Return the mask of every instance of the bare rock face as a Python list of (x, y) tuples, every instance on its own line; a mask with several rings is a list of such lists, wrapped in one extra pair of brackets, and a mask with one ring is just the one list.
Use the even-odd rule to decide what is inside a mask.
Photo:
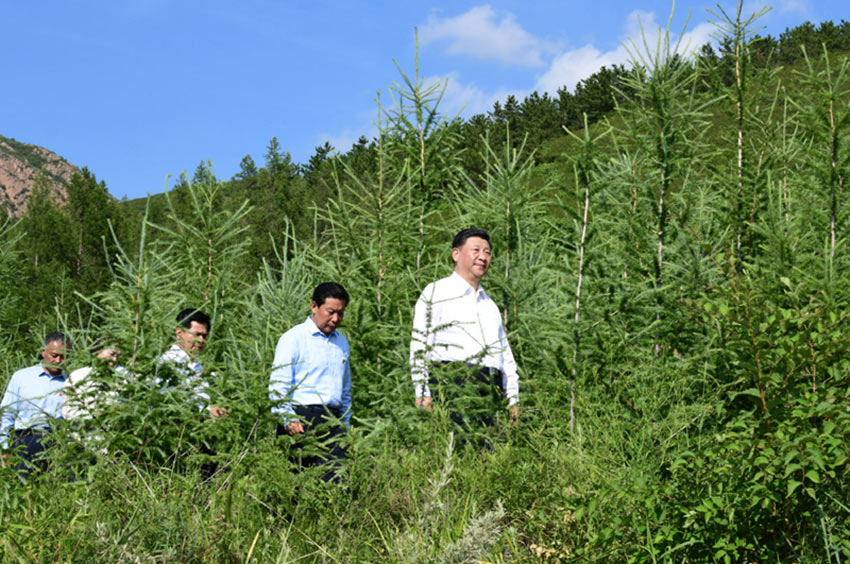
[(0, 207), (7, 209), (12, 216), (18, 217), (24, 212), (34, 181), (39, 173), (43, 172), (49, 184), (54, 187), (57, 200), (63, 203), (67, 201), (67, 184), (75, 172), (79, 172), (78, 168), (54, 153), (42, 147), (19, 142), (13, 139), (0, 136)]

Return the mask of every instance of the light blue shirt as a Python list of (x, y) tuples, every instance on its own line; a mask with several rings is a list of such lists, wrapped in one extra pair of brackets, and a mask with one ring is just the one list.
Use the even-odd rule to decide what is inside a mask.
[(281, 336), (276, 347), (269, 387), (271, 401), (284, 402), (272, 408), (272, 412), (281, 416), (286, 422), (295, 419), (292, 403), (303, 405), (324, 405), (341, 410), (343, 422), (348, 425), (351, 415), (351, 374), (349, 360), (349, 345), (345, 337), (335, 330), (328, 336), (321, 332), (309, 316), (305, 322), (292, 328)]
[(50, 425), (50, 419), (61, 419), (64, 400), (65, 373), (51, 377), (40, 364), (16, 371), (9, 381), (0, 406), (0, 448), (10, 448), (10, 435), (12, 430), (38, 429), (47, 430)]

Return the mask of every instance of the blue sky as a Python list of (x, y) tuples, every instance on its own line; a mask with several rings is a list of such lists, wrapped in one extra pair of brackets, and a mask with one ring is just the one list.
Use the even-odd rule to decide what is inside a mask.
[[(510, 0), (477, 3), (451, 2), (245, 0), (239, 3), (216, 0), (132, 0), (53, 2), (3, 2), (0, 9), (3, 86), (0, 90), (0, 135), (46, 147), (79, 166), (88, 166), (116, 197), (134, 198), (163, 191), (167, 176), (193, 171), (201, 160), (211, 160), (217, 177), (227, 179), (238, 171), (241, 158), (249, 153), (260, 166), (269, 141), (274, 135), (296, 162), (305, 162), (326, 139), (343, 152), (362, 134), (371, 136), (377, 109), (374, 100), (379, 89), (387, 101), (387, 87), (399, 78), (393, 59), (408, 73), (414, 73), (414, 26), (419, 29), (421, 75), (430, 81), (449, 79), (443, 107), (447, 113), (467, 116), (489, 110), (497, 99), (570, 87), (605, 64), (628, 62), (624, 41), (639, 34), (641, 22), (647, 30), (667, 22), (672, 3), (650, 0), (585, 2)], [(775, 36), (801, 22), (850, 19), (850, 5), (844, 0), (780, 0), (758, 23)], [(713, 2), (687, 1), (676, 2), (673, 28), (679, 32), (687, 19), (686, 38), (695, 47), (710, 39)], [(750, 14), (764, 3), (745, 3), (744, 12)], [(731, 12), (735, 5), (722, 3)]]

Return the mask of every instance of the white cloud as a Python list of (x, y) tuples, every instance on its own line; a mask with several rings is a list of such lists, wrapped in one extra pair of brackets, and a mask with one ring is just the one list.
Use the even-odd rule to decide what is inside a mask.
[[(484, 58), (475, 50), (488, 51), (487, 56), (507, 62), (534, 50), (533, 60), (549, 65), (529, 88), (509, 88), (502, 86), (488, 91), (473, 82), (464, 82), (460, 72), (450, 72), (444, 75), (433, 75), (424, 79), (424, 84), (429, 85), (439, 81), (445, 84), (445, 91), (440, 104), (440, 111), (452, 118), (459, 114), (466, 117), (491, 111), (496, 101), (503, 102), (510, 94), (521, 100), (533, 91), (555, 95), (558, 89), (564, 87), (573, 90), (578, 82), (597, 72), (603, 66), (628, 65), (636, 48), (640, 52), (645, 52), (642, 28), (647, 46), (654, 51), (660, 30), (654, 13), (638, 11), (631, 12), (622, 23), (621, 45), (604, 51), (591, 44), (558, 53), (523, 30), (510, 15), (497, 24), (493, 10), (488, 6), (479, 6), (454, 19), (438, 20), (432, 16), (420, 37), (424, 41), (451, 40), (450, 50)], [(678, 49), (684, 53), (692, 53), (710, 40), (715, 27), (708, 23), (700, 23), (683, 34)], [(336, 135), (325, 135), (339, 151), (347, 151), (358, 136), (351, 129)], [(670, 39), (674, 47), (681, 29), (673, 29)], [(525, 45), (521, 54), (512, 51), (520, 44)]]
[[(639, 56), (654, 53), (659, 46), (659, 39), (664, 31), (655, 20), (655, 14), (650, 12), (634, 11), (628, 16), (625, 26), (624, 42), (630, 54)], [(669, 36), (670, 47), (685, 55), (689, 55), (693, 53), (706, 43), (712, 41), (712, 35), (716, 30), (715, 24), (704, 22), (683, 33), (681, 28), (671, 28)]]
[(336, 133), (321, 133), (315, 137), (315, 143), (317, 146), (322, 145), (326, 141), (330, 143), (336, 152), (340, 154), (348, 152), (361, 136), (366, 135), (370, 140), (374, 126), (370, 127), (357, 128), (348, 128)]
[[(650, 12), (632, 11), (624, 23), (623, 41), (619, 47), (603, 52), (591, 44), (564, 52), (554, 57), (547, 71), (540, 76), (535, 85), (536, 90), (554, 95), (559, 88), (566, 86), (569, 90), (573, 90), (578, 82), (596, 72), (603, 66), (622, 65), (628, 66), (633, 57), (645, 56), (647, 52), (654, 53), (658, 45), (659, 34), (664, 32), (656, 23), (655, 14)], [(678, 45), (678, 51), (686, 55), (694, 52), (711, 39), (711, 35), (715, 29), (711, 23), (701, 23), (678, 37), (679, 30), (672, 30), (670, 35), (671, 49)]]
[(545, 66), (544, 55), (552, 52), (554, 46), (546, 41), (536, 38), (525, 30), (517, 23), (513, 14), (507, 13), (500, 21), (490, 5), (475, 6), (463, 14), (452, 18), (440, 19), (433, 14), (429, 16), (428, 22), (421, 28), (420, 39), (423, 45), (439, 41), (448, 41), (447, 53), (465, 55), (480, 59), (495, 60), (507, 64), (531, 67)]
[(811, 1), (807, 0), (777, 0), (774, 4), (780, 13), (784, 14), (791, 13), (796, 13), (807, 17), (811, 11)]
[(451, 119), (458, 115), (469, 116), (490, 111), (496, 101), (503, 100), (509, 95), (524, 96), (525, 92), (513, 91), (501, 88), (493, 92), (487, 93), (475, 84), (462, 83), (459, 73), (453, 72), (444, 77), (434, 76), (427, 78), (424, 84), (430, 84), (440, 80), (445, 86), (444, 94), (440, 104), (440, 111)]
[(458, 72), (454, 72), (444, 77), (431, 76), (424, 82), (428, 84), (440, 81), (446, 87), (440, 105), (442, 112), (448, 114), (450, 118), (462, 112), (467, 115), (480, 112), (482, 108), (487, 106), (489, 96), (481, 89), (474, 85), (461, 83)]
[(633, 10), (627, 17), (624, 26), (624, 38), (632, 40), (636, 42), (640, 41), (642, 32), (657, 30), (658, 26), (655, 21), (655, 13), (641, 10)]
[(549, 68), (538, 80), (534, 88), (540, 92), (547, 92), (554, 95), (558, 89), (565, 86), (572, 91), (578, 82), (596, 72), (603, 66), (611, 66), (615, 64), (625, 64), (628, 60), (628, 54), (623, 46), (607, 52), (602, 52), (592, 45), (587, 45), (578, 49), (567, 51), (555, 57)]
[(681, 45), (685, 51), (689, 54), (696, 52), (706, 43), (716, 43), (712, 36), (717, 30), (715, 25), (707, 22), (703, 22), (684, 34)]

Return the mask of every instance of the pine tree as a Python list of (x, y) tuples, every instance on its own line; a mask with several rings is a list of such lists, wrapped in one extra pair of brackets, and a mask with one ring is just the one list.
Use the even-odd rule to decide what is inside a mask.
[(707, 131), (706, 112), (707, 102), (699, 96), (697, 75), (691, 65), (679, 55), (681, 37), (673, 43), (669, 28), (657, 30), (657, 41), (654, 47), (650, 45), (645, 31), (640, 45), (632, 43), (632, 70), (623, 80), (624, 88), (621, 92), (625, 100), (619, 108), (619, 114), (625, 121), (625, 140), (618, 165), (630, 191), (631, 209), (634, 218), (627, 244), (634, 249), (623, 249), (632, 259), (625, 277), (632, 279), (634, 292), (644, 293), (643, 283), (649, 282), (654, 304), (649, 309), (653, 314), (657, 342), (653, 345), (655, 359), (661, 354), (661, 334), (676, 334), (661, 328), (666, 315), (672, 321), (670, 281), (665, 278), (669, 269), (665, 262), (670, 246), (677, 238), (676, 228), (688, 215), (692, 199), (697, 197), (702, 176), (697, 171), (702, 160), (697, 157)]
[(76, 289), (84, 294), (89, 294), (103, 286), (109, 277), (108, 264), (109, 257), (114, 251), (113, 241), (109, 231), (109, 223), (114, 222), (116, 217), (115, 202), (107, 190), (105, 182), (98, 182), (95, 176), (88, 168), (84, 167), (81, 172), (73, 175), (68, 186), (68, 202), (63, 211), (68, 217), (74, 245), (73, 257), (69, 257), (69, 270), (76, 281)]
[(390, 176), (404, 174), (415, 188), (414, 198), (419, 207), (418, 222), (418, 233), (419, 237), (414, 265), (418, 271), (423, 266), (423, 254), (427, 246), (426, 231), (429, 216), (434, 212), (435, 204), (458, 183), (457, 166), (459, 161), (458, 146), (459, 139), (455, 130), (449, 127), (446, 118), (440, 112), (439, 105), (447, 85), (440, 81), (428, 84), (420, 76), (417, 33), (416, 40), (415, 69), (412, 77), (406, 74), (399, 64), (395, 62), (402, 81), (389, 88), (393, 103), (384, 109), (387, 128), (385, 140), (389, 157), (385, 162), (386, 170)]
[[(63, 213), (55, 195), (55, 188), (46, 175), (41, 171), (36, 177), (31, 190), (26, 209), (20, 220), (20, 227), (24, 235), (19, 242), (26, 267), (23, 276), (29, 291), (22, 296), (21, 308), (32, 319), (53, 318), (52, 311), (55, 302), (63, 304), (73, 295), (73, 285), (68, 277), (70, 273), (68, 267), (76, 253), (75, 242), (67, 215)], [(34, 325), (33, 330), (39, 331)]]

